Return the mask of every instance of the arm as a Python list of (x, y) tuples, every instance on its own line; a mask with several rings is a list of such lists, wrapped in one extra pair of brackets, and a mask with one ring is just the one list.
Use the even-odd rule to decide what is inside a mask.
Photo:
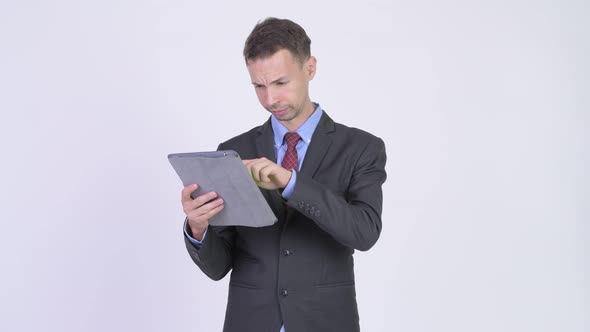
[(370, 249), (376, 242), (380, 234), (382, 224), (381, 220), (382, 202), (382, 185), (386, 178), (385, 166), (386, 160), (385, 146), (381, 139), (373, 137), (369, 142), (355, 164), (346, 197), (339, 196), (325, 186), (303, 173), (297, 173), (297, 181), (293, 192), (287, 204), (315, 222), (320, 228), (344, 245), (363, 251)]
[[(198, 267), (210, 278), (214, 280), (220, 280), (229, 272), (233, 265), (232, 250), (235, 233), (235, 228), (230, 226), (226, 227), (213, 226), (209, 225), (206, 236), (201, 243), (201, 247), (198, 249), (193, 245), (186, 235), (184, 237), (187, 250), (191, 258)], [(190, 228), (189, 223), (186, 228)]]
[[(184, 212), (187, 216), (184, 229), (184, 234), (185, 244), (190, 256), (197, 266), (209, 277), (214, 280), (220, 280), (229, 272), (233, 264), (232, 251), (235, 234), (235, 227), (221, 227), (209, 225), (209, 219), (221, 211), (224, 207), (224, 201), (214, 192), (205, 193), (193, 199), (190, 194), (199, 187), (193, 184), (185, 187), (182, 192), (182, 203)], [(187, 236), (191, 235), (193, 241)], [(199, 241), (199, 245), (194, 244)]]

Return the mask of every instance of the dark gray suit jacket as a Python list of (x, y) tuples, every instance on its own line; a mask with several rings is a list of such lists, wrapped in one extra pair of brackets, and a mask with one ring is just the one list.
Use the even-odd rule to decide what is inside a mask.
[[(287, 332), (300, 332), (359, 331), (359, 319), (356, 301), (353, 262), (354, 249), (367, 250), (375, 244), (381, 231), (382, 185), (386, 178), (385, 167), (386, 155), (383, 141), (367, 132), (336, 123), (324, 112), (313, 135), (292, 195), (286, 203), (278, 191), (261, 190), (279, 220), (275, 225), (261, 228), (239, 227), (210, 227), (200, 249), (196, 249), (185, 237), (186, 246), (192, 259), (207, 276), (214, 280), (220, 280), (232, 269), (224, 328), (225, 332), (278, 332), (283, 322)], [(266, 157), (276, 162), (272, 128), (270, 120), (264, 124), (221, 144), (220, 149), (237, 151), (243, 159)]]

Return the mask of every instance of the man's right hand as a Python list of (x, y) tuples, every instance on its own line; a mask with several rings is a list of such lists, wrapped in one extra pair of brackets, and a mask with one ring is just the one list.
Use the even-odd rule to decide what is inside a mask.
[(184, 212), (187, 216), (189, 225), (191, 229), (193, 238), (199, 241), (202, 240), (209, 223), (209, 219), (221, 211), (224, 207), (223, 200), (217, 196), (215, 192), (206, 193), (193, 199), (190, 194), (198, 189), (198, 185), (193, 184), (185, 187), (182, 191), (182, 199), (181, 199)]

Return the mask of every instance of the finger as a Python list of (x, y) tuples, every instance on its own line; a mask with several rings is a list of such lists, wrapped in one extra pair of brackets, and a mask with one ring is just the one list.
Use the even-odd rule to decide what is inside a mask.
[(214, 192), (208, 192), (210, 193), (206, 193), (188, 201), (183, 202), (183, 209), (185, 213), (187, 216), (193, 211), (197, 209), (209, 201), (213, 200), (218, 195)]
[(250, 173), (252, 165), (256, 164), (256, 163), (260, 162), (260, 159), (252, 159), (248, 160), (244, 160), (242, 161), (244, 165), (248, 170)]
[(216, 198), (219, 195), (215, 192), (209, 192), (195, 198), (190, 204), (190, 206), (194, 209), (198, 208), (202, 206)]
[(278, 188), (278, 187), (271, 182), (256, 182), (256, 185), (260, 188), (270, 190)]
[(251, 172), (251, 168), (252, 160), (243, 160), (243, 163), (249, 173)]
[(217, 214), (222, 210), (224, 209), (224, 205), (222, 204), (208, 211), (203, 217), (208, 220), (210, 219)]
[(252, 163), (250, 166), (250, 171), (251, 175), (254, 180), (254, 181), (259, 182), (261, 181), (260, 174), (261, 168), (262, 170), (265, 166), (265, 161), (261, 160), (256, 160), (258, 161)]
[(205, 220), (206, 220), (210, 217), (207, 217), (210, 211), (224, 205), (224, 200), (220, 198), (203, 205), (196, 209), (191, 211), (187, 215), (191, 221), (192, 220), (198, 222)]
[(181, 192), (181, 200), (183, 203), (188, 202), (193, 200), (191, 196), (192, 193), (198, 189), (198, 185), (196, 184), (191, 184), (184, 187)]
[(218, 198), (205, 204), (200, 207), (202, 208), (198, 209), (204, 214), (208, 212), (208, 211), (217, 207), (224, 204), (224, 200), (222, 198)]
[(224, 204), (221, 204), (209, 210), (206, 213), (198, 215), (196, 211), (193, 215), (188, 216), (188, 219), (191, 229), (200, 229), (204, 227), (206, 228), (209, 224), (209, 220), (222, 210), (224, 209)]
[(261, 158), (256, 161), (256, 162), (252, 164), (252, 168), (255, 168), (256, 172), (256, 181), (266, 181), (261, 177), (265, 174), (262, 173), (264, 169), (266, 169), (272, 171), (272, 170), (276, 164), (266, 158)]
[(260, 158), (252, 159), (246, 159), (242, 160), (243, 164), (247, 166), (251, 165), (255, 163), (264, 162), (273, 162), (268, 159), (264, 157)]
[(260, 181), (263, 182), (269, 182), (271, 181), (270, 177), (272, 174), (274, 170), (274, 167), (271, 165), (266, 165), (259, 171)]

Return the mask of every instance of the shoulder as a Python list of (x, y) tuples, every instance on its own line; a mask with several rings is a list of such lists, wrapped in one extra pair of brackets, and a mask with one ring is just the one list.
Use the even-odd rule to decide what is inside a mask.
[(254, 141), (259, 135), (262, 128), (262, 126), (257, 126), (243, 133), (229, 139), (222, 143), (220, 144), (223, 146), (231, 146), (238, 145), (249, 142)]
[(348, 160), (348, 162), (354, 165), (351, 169), (357, 170), (361, 174), (369, 174), (369, 172), (379, 172), (374, 174), (381, 174), (384, 182), (386, 174), (385, 171), (385, 166), (387, 159), (386, 147), (384, 142), (380, 137), (361, 129), (344, 125), (338, 123), (334, 123), (334, 131), (332, 134), (332, 142), (336, 154), (343, 156)]
[[(260, 137), (267, 129), (268, 124), (263, 124), (263, 125), (255, 127), (243, 133), (229, 139), (225, 141), (219, 145), (218, 150), (233, 150), (237, 152), (244, 159), (248, 159), (257, 158), (257, 152), (256, 148)], [(272, 136), (272, 132), (270, 135)]]
[(355, 145), (361, 144), (366, 144), (372, 142), (380, 143), (383, 144), (383, 141), (378, 137), (364, 130), (346, 125), (335, 121), (324, 110), (324, 112), (316, 130), (322, 132), (329, 134), (338, 141), (346, 141), (346, 143), (355, 143)]
[(384, 146), (383, 140), (379, 137), (364, 130), (354, 127), (350, 127), (346, 125), (334, 122), (334, 130), (333, 134), (335, 139), (340, 142), (348, 145), (360, 147), (366, 147), (369, 145), (373, 145)]

